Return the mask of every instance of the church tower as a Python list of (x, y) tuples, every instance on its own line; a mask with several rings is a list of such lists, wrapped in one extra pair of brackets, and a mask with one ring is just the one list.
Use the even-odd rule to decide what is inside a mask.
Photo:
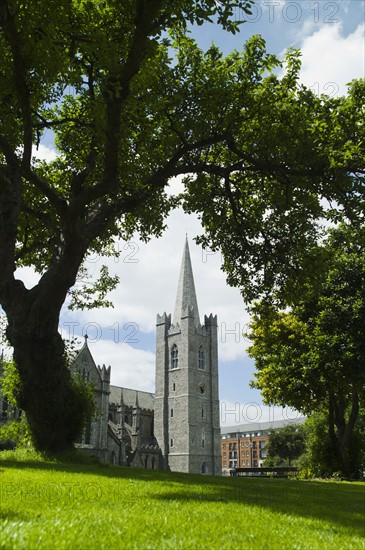
[(173, 471), (221, 475), (218, 381), (217, 326), (217, 317), (211, 314), (205, 317), (203, 326), (200, 322), (198, 306), (188, 244), (186, 240), (182, 261), (173, 320), (169, 314), (157, 315), (156, 348), (156, 380), (154, 429), (157, 440), (162, 452), (163, 468)]

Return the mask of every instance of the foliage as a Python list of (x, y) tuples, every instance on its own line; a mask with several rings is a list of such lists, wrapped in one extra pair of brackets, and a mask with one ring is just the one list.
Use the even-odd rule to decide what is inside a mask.
[[(188, 210), (200, 214), (205, 233), (197, 240), (214, 251), (221, 250), (223, 257), (223, 267), (229, 283), (240, 288), (244, 300), (248, 303), (258, 299), (273, 298), (284, 306), (296, 299), (307, 280), (309, 271), (314, 281), (322, 272), (322, 258), (318, 254), (317, 242), (322, 239), (326, 220), (333, 224), (342, 220), (360, 225), (364, 219), (364, 129), (362, 118), (365, 111), (365, 81), (352, 82), (346, 97), (334, 98), (316, 97), (298, 83), (299, 73), (299, 57), (296, 51), (289, 52), (286, 59), (286, 74), (281, 80), (272, 74), (264, 77), (263, 73), (269, 71), (260, 52), (261, 44), (252, 42), (246, 45), (248, 67), (244, 69), (248, 81), (235, 101), (241, 108), (240, 114), (236, 114), (237, 127), (224, 155), (225, 166), (214, 170), (208, 166), (204, 174), (188, 179), (185, 199)], [(238, 155), (228, 165), (232, 150)], [(253, 76), (250, 70), (255, 64), (258, 69)]]
[(83, 283), (81, 287), (72, 289), (69, 292), (71, 299), (68, 305), (69, 309), (74, 310), (114, 307), (112, 302), (106, 299), (106, 295), (117, 287), (119, 280), (119, 276), (111, 276), (106, 265), (102, 265), (100, 271), (98, 279), (93, 282), (91, 281), (92, 277), (84, 267), (80, 267), (78, 276)]
[(0, 442), (3, 442), (12, 448), (19, 448), (23, 447), (28, 448), (32, 446), (32, 436), (24, 413), (19, 419), (12, 419), (8, 420), (5, 424), (0, 427)]
[[(329, 424), (328, 411), (323, 409), (313, 413), (306, 421), (304, 425), (304, 429), (306, 434), (306, 448), (304, 453), (300, 458), (299, 462), (300, 470), (305, 472), (307, 477), (323, 477), (327, 478), (336, 475), (336, 471), (339, 476), (344, 475), (337, 470), (338, 466), (336, 448), (329, 434)], [(355, 476), (363, 479), (365, 470), (365, 415), (363, 407), (360, 412), (352, 434), (350, 440), (349, 444), (351, 448), (350, 459), (350, 470), (359, 474)]]
[(286, 465), (284, 459), (277, 455), (269, 455), (263, 462), (262, 466), (267, 467), (273, 468)]
[(2, 372), (0, 378), (0, 382), (1, 392), (2, 398), (7, 400), (10, 405), (14, 408), (18, 407), (17, 397), (20, 385), (20, 377), (15, 365), (13, 361), (4, 359), (1, 359), (0, 365)]
[[(0, 441), (9, 446), (22, 447), (28, 447), (32, 446), (32, 439), (30, 430), (24, 413), (23, 412), (19, 418), (9, 417), (8, 421), (0, 427)], [(0, 362), (2, 373), (0, 379), (0, 391), (2, 399), (7, 401), (13, 411), (18, 408), (17, 401), (17, 393), (19, 388), (20, 382), (19, 374), (13, 362), (12, 361), (8, 361), (3, 358)]]
[(72, 378), (72, 382), (73, 386), (79, 397), (79, 401), (82, 405), (83, 416), (81, 418), (82, 425), (82, 429), (84, 429), (87, 423), (100, 414), (96, 406), (94, 398), (94, 387), (93, 383), (87, 381), (78, 373), (73, 373)]
[[(295, 532), (295, 545), (303, 549), (362, 548), (364, 544), (363, 513), (363, 484), (357, 483), (320, 482), (251, 478), (226, 478), (116, 467), (101, 468), (100, 466), (40, 460), (30, 455), (17, 460), (17, 454), (8, 452), (4, 461), (0, 455), (0, 466), (3, 470), (4, 486), (0, 535), (0, 545), (6, 548), (66, 548), (83, 549), (87, 540), (88, 548), (118, 548), (123, 540), (123, 548), (233, 548), (247, 548), (255, 546), (277, 548), (287, 548)], [(241, 521), (237, 521), (238, 510), (245, 519), (244, 530)]]
[(255, 306), (250, 335), (253, 343), (248, 352), (255, 359), (256, 379), (253, 385), (261, 390), (266, 402), (291, 406), (306, 414), (320, 410), (325, 403), (328, 416), (328, 427), (332, 449), (336, 449), (337, 469), (348, 475), (354, 474), (350, 464), (350, 441), (358, 414), (360, 403), (365, 401), (365, 373), (363, 367), (365, 359), (365, 253), (364, 243), (365, 233), (363, 227), (342, 226), (330, 230), (327, 240), (318, 247), (318, 255), (322, 257), (322, 273), (314, 285), (309, 281), (290, 309), (282, 311), (273, 303), (263, 302)]
[[(282, 462), (282, 464), (291, 466), (293, 460), (298, 459), (305, 449), (305, 436), (301, 425), (288, 424), (288, 425), (281, 428), (269, 431), (268, 454), (272, 459), (279, 458)], [(273, 464), (277, 466), (281, 464)]]

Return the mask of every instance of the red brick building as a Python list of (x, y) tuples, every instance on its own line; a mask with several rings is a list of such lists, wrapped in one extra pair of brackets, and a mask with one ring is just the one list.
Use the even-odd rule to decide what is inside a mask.
[(237, 467), (242, 468), (261, 467), (263, 462), (267, 456), (267, 452), (268, 434), (271, 429), (278, 429), (290, 423), (300, 423), (304, 422), (305, 418), (297, 418), (295, 419), (281, 420), (269, 422), (254, 423), (225, 427), (221, 428), (221, 443), (222, 475), (229, 475), (230, 470)]

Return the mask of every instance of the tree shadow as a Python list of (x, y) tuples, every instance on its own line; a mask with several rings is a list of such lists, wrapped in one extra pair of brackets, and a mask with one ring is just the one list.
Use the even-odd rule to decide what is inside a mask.
[(240, 479), (235, 478), (224, 482), (201, 484), (201, 492), (178, 491), (155, 495), (154, 498), (165, 501), (187, 501), (205, 502), (236, 503), (238, 512), (240, 506), (257, 506), (270, 509), (277, 513), (325, 521), (349, 531), (353, 535), (365, 538), (365, 484), (358, 483), (354, 484), (337, 483), (333, 482), (310, 481), (263, 479), (252, 478)]

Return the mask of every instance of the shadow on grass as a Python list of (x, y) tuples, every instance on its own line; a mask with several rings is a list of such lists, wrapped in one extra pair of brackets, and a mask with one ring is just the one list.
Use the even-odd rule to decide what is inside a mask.
[[(4, 461), (0, 454), (0, 469), (23, 469), (45, 470), (73, 474), (87, 474), (109, 478), (115, 481), (117, 490), (114, 496), (116, 502), (127, 504), (130, 499), (134, 500), (147, 497), (144, 489), (139, 495), (137, 486), (133, 486), (134, 493), (124, 500), (124, 492), (131, 489), (131, 483), (142, 482), (159, 482), (147, 496), (166, 503), (173, 501), (183, 503), (195, 502), (208, 503), (236, 503), (237, 513), (246, 506), (257, 506), (270, 509), (278, 513), (310, 518), (328, 522), (335, 526), (344, 528), (361, 537), (365, 537), (365, 483), (351, 483), (329, 482), (247, 477), (243, 478), (229, 478), (217, 477), (110, 466), (98, 463), (93, 463), (89, 460), (82, 464), (71, 462), (53, 462), (30, 460), (18, 461), (7, 457)], [(130, 484), (119, 486), (118, 481), (126, 480)], [(2, 479), (0, 474), (0, 484)]]
[(247, 478), (245, 479), (227, 479), (225, 483), (221, 482), (216, 483), (202, 484), (201, 491), (190, 492), (185, 490), (154, 495), (157, 500), (187, 502), (192, 501), (205, 503), (214, 502), (219, 502), (223, 504), (232, 503), (236, 504), (237, 518), (241, 507), (244, 515), (243, 507), (256, 506), (264, 508), (269, 508), (276, 513), (320, 520), (344, 528), (354, 535), (365, 538), (365, 484), (349, 484), (306, 481)]

